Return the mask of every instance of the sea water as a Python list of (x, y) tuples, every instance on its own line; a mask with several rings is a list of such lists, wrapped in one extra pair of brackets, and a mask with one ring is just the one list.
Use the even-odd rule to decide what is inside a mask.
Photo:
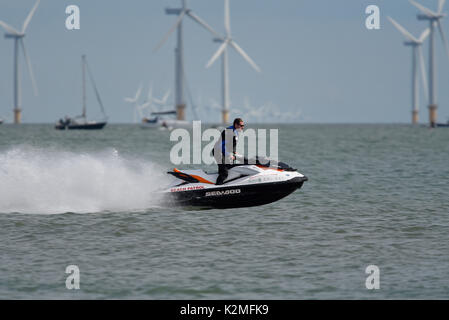
[[(183, 210), (159, 205), (157, 191), (170, 181), (166, 171), (173, 169), (169, 155), (174, 143), (170, 141), (170, 130), (141, 130), (137, 125), (110, 124), (100, 131), (57, 131), (50, 125), (15, 125), (2, 124), (0, 132), (0, 299), (25, 299), (417, 299), (449, 299), (449, 129), (430, 129), (424, 126), (394, 125), (317, 124), (265, 125), (258, 127), (279, 129), (279, 158), (310, 178), (302, 188), (278, 202), (258, 207), (222, 210)], [(79, 289), (67, 290), (66, 281), (70, 274), (64, 272), (70, 264), (79, 268)], [(367, 266), (378, 266), (378, 289), (369, 289)]]

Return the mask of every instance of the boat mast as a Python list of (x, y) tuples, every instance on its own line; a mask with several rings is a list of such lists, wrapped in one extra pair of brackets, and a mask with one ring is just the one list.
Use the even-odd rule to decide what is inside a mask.
[(83, 118), (86, 118), (86, 90), (85, 68), (85, 64), (86, 56), (84, 55), (82, 55), (82, 68), (83, 86), (83, 110), (82, 114)]

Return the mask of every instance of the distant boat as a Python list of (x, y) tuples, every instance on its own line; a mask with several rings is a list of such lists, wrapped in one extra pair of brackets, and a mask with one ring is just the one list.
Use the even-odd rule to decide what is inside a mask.
[(145, 117), (142, 119), (141, 128), (147, 129), (148, 128), (164, 128), (168, 129), (179, 128), (184, 128), (191, 127), (191, 123), (187, 121), (183, 120), (179, 120), (171, 118), (167, 118), (164, 116), (176, 116), (177, 112), (173, 110), (168, 111), (152, 112), (150, 118)]
[(447, 123), (436, 123), (436, 127), (449, 127), (449, 119)]
[[(73, 118), (67, 117), (58, 121), (55, 126), (55, 129), (64, 130), (68, 129), (69, 130), (75, 129), (94, 130), (102, 129), (107, 123), (106, 119), (107, 119), (101, 99), (91, 72), (87, 64), (86, 56), (84, 54), (82, 57), (83, 90), (83, 105), (82, 114)], [(100, 121), (88, 120), (86, 114), (86, 84), (85, 78), (86, 68), (90, 78), (95, 91), (97, 100), (100, 106), (102, 112), (104, 116), (104, 119)]]
[(146, 129), (154, 129), (163, 127), (163, 121), (158, 117), (150, 118), (144, 117), (140, 126), (141, 128)]
[(165, 127), (169, 129), (183, 128), (187, 129), (188, 128), (192, 128), (192, 122), (190, 121), (184, 120), (170, 119), (166, 119), (168, 120), (164, 120), (163, 127)]
[(156, 128), (165, 127), (166, 120), (165, 117), (166, 116), (176, 115), (176, 111), (172, 110), (169, 111), (153, 112), (152, 112), (150, 116), (150, 118), (146, 117), (142, 118), (141, 128)]

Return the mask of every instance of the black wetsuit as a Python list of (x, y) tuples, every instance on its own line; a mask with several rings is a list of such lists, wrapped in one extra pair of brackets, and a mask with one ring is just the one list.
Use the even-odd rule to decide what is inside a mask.
[[(218, 171), (219, 175), (216, 182), (217, 185), (221, 185), (228, 176), (228, 170), (233, 167), (233, 162), (230, 161), (230, 156), (236, 154), (236, 147), (238, 139), (236, 128), (234, 126), (230, 126), (223, 130), (221, 134), (221, 138), (216, 144), (212, 152), (216, 161), (218, 165)], [(232, 130), (233, 141), (232, 142), (232, 151), (227, 150), (226, 145), (226, 130)], [(219, 152), (214, 152), (215, 149)]]

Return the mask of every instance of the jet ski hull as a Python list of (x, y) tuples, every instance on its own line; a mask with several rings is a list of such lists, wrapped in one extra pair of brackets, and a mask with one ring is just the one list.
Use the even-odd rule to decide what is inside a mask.
[[(308, 180), (306, 176), (296, 177), (289, 180), (280, 182), (272, 182), (256, 184), (234, 185), (223, 185), (222, 187), (172, 192), (167, 195), (170, 204), (175, 206), (190, 207), (212, 208), (221, 209), (258, 206), (268, 204), (279, 200), (285, 197), (302, 187), (303, 183)], [(179, 186), (180, 190), (182, 190), (182, 186)], [(184, 187), (187, 189), (191, 187)]]

